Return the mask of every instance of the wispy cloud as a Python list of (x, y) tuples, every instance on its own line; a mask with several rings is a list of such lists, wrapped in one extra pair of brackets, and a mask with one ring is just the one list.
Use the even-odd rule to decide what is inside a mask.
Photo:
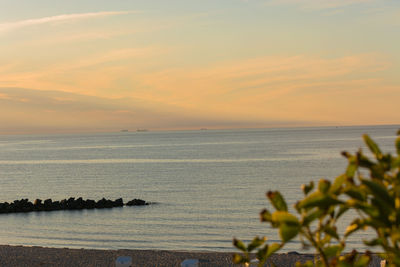
[[(17, 62), (7, 68), (0, 68), (0, 86), (15, 86), (36, 88), (44, 90), (52, 90), (56, 88), (61, 91), (72, 92), (81, 92), (85, 87), (85, 94), (92, 95), (97, 95), (114, 97), (118, 90), (114, 90), (110, 91), (109, 88), (115, 88), (115, 81), (131, 80), (135, 73), (140, 71), (142, 68), (146, 69), (152, 58), (156, 58), (166, 52), (165, 48), (153, 47), (144, 47), (140, 48), (134, 48), (116, 49), (70, 59), (66, 61), (58, 61), (43, 65), (37, 65), (33, 62), (34, 65), (22, 70), (23, 62)], [(108, 88), (104, 94), (101, 93), (101, 88)]]
[(113, 16), (119, 15), (136, 13), (136, 11), (110, 11), (106, 12), (97, 12), (87, 13), (65, 14), (59, 15), (39, 18), (31, 19), (16, 21), (12, 22), (0, 23), (0, 33), (10, 32), (11, 31), (31, 26), (51, 23), (60, 22), (73, 21), (77, 20), (94, 18), (98, 17)]
[[(305, 56), (272, 56), (220, 62), (206, 66), (164, 69), (143, 68), (143, 62), (150, 60), (147, 56), (140, 58), (135, 50), (115, 50), (97, 60), (95, 57), (76, 62), (72, 69), (66, 69), (71, 64), (66, 64), (55, 70), (38, 73), (0, 73), (0, 97), (2, 109), (9, 111), (3, 114), (20, 114), (17, 120), (12, 121), (5, 115), (3, 120), (0, 113), (0, 125), (28, 125), (39, 120), (49, 127), (87, 129), (103, 129), (101, 125), (105, 125), (110, 129), (124, 129), (129, 125), (139, 128), (196, 128), (216, 126), (223, 127), (223, 122), (230, 122), (237, 127), (239, 122), (253, 123), (251, 127), (274, 121), (315, 121), (329, 123), (339, 122), (348, 124), (395, 123), (400, 95), (399, 86), (387, 83), (383, 80), (382, 71), (390, 67), (390, 62), (378, 55), (366, 54), (334, 58), (325, 58)], [(102, 63), (110, 60), (131, 57), (129, 68), (120, 63), (108, 65)], [(14, 88), (1, 88), (1, 86), (33, 87), (40, 90), (18, 90)], [(377, 102), (381, 108), (364, 109), (369, 106), (376, 106)]]
[[(292, 119), (297, 113), (296, 108), (313, 118), (317, 116), (314, 102), (330, 103), (330, 101), (341, 103), (343, 99), (354, 99), (354, 95), (359, 94), (360, 88), (378, 87), (383, 90), (379, 72), (388, 68), (390, 64), (378, 56), (372, 55), (354, 55), (340, 58), (323, 58), (304, 56), (282, 57), (263, 57), (246, 60), (233, 61), (206, 67), (190, 69), (172, 69), (154, 73), (139, 75), (136, 84), (139, 80), (144, 88), (152, 88), (151, 90), (141, 92), (141, 97), (171, 104), (188, 110), (192, 109), (207, 114), (223, 114), (228, 117), (242, 118), (249, 117), (260, 119), (278, 118), (283, 120)], [(340, 95), (331, 98), (325, 97), (334, 92), (340, 92)], [(137, 90), (134, 96), (138, 96)]]

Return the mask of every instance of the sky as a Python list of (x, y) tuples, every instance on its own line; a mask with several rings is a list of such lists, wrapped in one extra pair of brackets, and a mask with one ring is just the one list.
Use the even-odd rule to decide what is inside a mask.
[(144, 129), (155, 130), (167, 130), (281, 127), (366, 125), (400, 124), (400, 1), (396, 0), (148, 0), (69, 0), (0, 0), (0, 134), (83, 132), (96, 132)]

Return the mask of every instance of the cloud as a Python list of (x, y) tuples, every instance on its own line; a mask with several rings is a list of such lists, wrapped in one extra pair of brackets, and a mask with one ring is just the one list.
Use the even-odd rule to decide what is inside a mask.
[[(109, 99), (98, 97), (55, 91), (42, 91), (20, 88), (10, 88), (0, 87), (0, 134), (9, 133), (69, 132), (118, 131), (122, 129), (136, 130), (145, 128), (150, 130), (169, 129), (199, 129), (204, 127), (211, 128), (253, 127), (260, 123), (249, 120), (239, 120), (223, 118), (218, 116), (209, 117), (190, 114), (184, 110), (164, 104), (154, 103), (150, 101), (144, 102), (140, 99), (130, 98)], [(278, 125), (284, 125), (289, 122), (274, 122)]]
[[(385, 81), (384, 72), (390, 70), (391, 64), (384, 56), (377, 54), (363, 54), (338, 57), (323, 57), (303, 55), (291, 56), (266, 56), (247, 59), (223, 61), (201, 66), (195, 65), (171, 68), (158, 66), (159, 60), (152, 64), (154, 51), (150, 50), (139, 51), (122, 49), (96, 56), (92, 55), (87, 58), (47, 67), (39, 72), (32, 70), (25, 72), (0, 72), (0, 86), (10, 86), (41, 89), (36, 92), (32, 90), (13, 95), (14, 90), (2, 91), (5, 104), (0, 105), (3, 114), (17, 114), (25, 109), (24, 114), (46, 114), (44, 121), (62, 127), (61, 122), (66, 121), (64, 127), (99, 128), (104, 126), (108, 129), (126, 128), (133, 124), (135, 128), (190, 129), (221, 127), (255, 127), (277, 125), (278, 121), (292, 125), (296, 122), (313, 121), (334, 125), (337, 121), (349, 124), (394, 123), (398, 101), (400, 95), (398, 84), (391, 85)], [(364, 106), (377, 106), (377, 109), (365, 109)], [(24, 97), (29, 102), (21, 102)], [(37, 109), (46, 107), (46, 111)], [(37, 121), (33, 117), (28, 121)], [(75, 92), (70, 94), (64, 92)]]
[[(371, 102), (378, 97), (387, 99), (387, 104), (382, 107), (379, 112), (386, 122), (394, 121), (394, 115), (383, 116), (384, 113), (393, 114), (390, 110), (397, 105), (393, 99), (393, 91), (390, 98), (385, 97), (390, 93), (387, 85), (381, 75), (390, 65), (386, 60), (377, 55), (370, 55), (366, 54), (334, 58), (325, 58), (305, 56), (271, 56), (226, 62), (200, 68), (172, 69), (142, 75), (137, 78), (148, 91), (141, 94), (142, 99), (151, 99), (177, 106), (194, 113), (206, 115), (210, 117), (217, 115), (227, 118), (241, 120), (251, 119), (259, 122), (272, 120), (293, 121), (301, 121), (308, 120), (329, 122), (342, 121), (349, 123), (368, 123), (368, 116), (372, 116), (372, 110), (356, 117), (346, 114), (350, 110), (363, 110), (363, 102)], [(333, 111), (337, 112), (337, 116), (331, 115)], [(400, 91), (396, 95), (400, 98)]]
[[(32, 65), (25, 62), (20, 62), (3, 69), (0, 66), (0, 86), (4, 86), (27, 88), (35, 88), (41, 90), (57, 90), (67, 92), (83, 93), (87, 95), (93, 95), (111, 98), (127, 96), (118, 93), (125, 88), (118, 88), (115, 83), (119, 81), (124, 84), (124, 80), (130, 80), (135, 76), (135, 72), (143, 72), (148, 66), (150, 59), (156, 58), (164, 53), (167, 48), (153, 47), (145, 47), (141, 48), (127, 48), (115, 49), (87, 55), (77, 58), (73, 58), (60, 62), (55, 62), (51, 61), (49, 64), (37, 65), (33, 61)], [(128, 83), (123, 87), (129, 87), (132, 85)]]
[(40, 18), (23, 20), (12, 22), (0, 23), (0, 33), (4, 33), (23, 28), (31, 26), (52, 23), (59, 22), (74, 21), (84, 19), (94, 18), (99, 17), (114, 16), (119, 15), (136, 13), (136, 11), (109, 11), (107, 12), (97, 12), (87, 13), (65, 14), (59, 15)]

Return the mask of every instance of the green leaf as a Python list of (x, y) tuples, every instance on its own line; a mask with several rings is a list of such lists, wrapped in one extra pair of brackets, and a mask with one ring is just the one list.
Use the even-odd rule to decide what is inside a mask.
[(283, 224), (280, 224), (279, 230), (282, 241), (285, 243), (296, 237), (299, 232), (299, 228), (298, 226), (285, 223), (281, 223)]
[(321, 193), (326, 194), (328, 191), (331, 185), (331, 182), (327, 180), (323, 179), (322, 179), (319, 181), (318, 188)]
[(359, 187), (352, 186), (347, 188), (344, 191), (345, 194), (353, 198), (354, 199), (361, 201), (365, 201), (366, 199), (366, 195), (365, 191), (364, 191)]
[(353, 267), (352, 264), (351, 264), (346, 261), (339, 261), (337, 265), (335, 266), (338, 267)]
[(337, 231), (336, 227), (333, 227), (327, 226), (324, 228), (324, 232), (329, 235), (333, 237), (338, 240), (340, 239), (337, 233)]
[(255, 237), (249, 245), (248, 244), (247, 251), (249, 252), (253, 251), (256, 247), (257, 248), (263, 244), (266, 240), (266, 239), (264, 236), (263, 238)]
[(268, 257), (267, 258), (267, 253), (269, 246), (269, 244), (265, 244), (265, 246), (257, 251), (256, 256), (256, 257), (260, 262), (260, 264), (264, 264)]
[(388, 205), (391, 207), (394, 207), (394, 199), (389, 195), (388, 190), (385, 186), (380, 183), (373, 181), (365, 179), (361, 179), (362, 184), (366, 185), (370, 190), (372, 194), (378, 198), (379, 199), (383, 201)]
[(339, 256), (342, 250), (343, 250), (343, 246), (339, 245), (334, 245), (332, 246), (326, 247), (324, 250), (324, 254), (329, 258), (335, 256)]
[(298, 267), (314, 267), (314, 265), (313, 261), (309, 260), (308, 261), (304, 262), (306, 263), (296, 262), (295, 266)]
[(368, 159), (369, 158), (365, 156), (361, 153), (357, 153), (357, 159), (359, 166), (370, 169), (371, 168), (375, 165), (375, 164)]
[(390, 237), (392, 241), (393, 244), (394, 242), (394, 244), (398, 242), (400, 242), (400, 233), (399, 229), (392, 229), (391, 234), (390, 232)]
[[(400, 168), (400, 155), (397, 157), (392, 157), (392, 161), (391, 165), (393, 169)], [(400, 171), (398, 174), (400, 178)]]
[(346, 228), (345, 235), (344, 233), (345, 237), (346, 237), (355, 232), (361, 229), (363, 229), (367, 226), (366, 219), (363, 219), (357, 218)]
[(285, 211), (277, 211), (272, 214), (272, 220), (273, 222), (282, 223), (289, 224), (287, 225), (299, 226), (300, 223), (299, 222), (298, 218), (290, 213)]
[(268, 222), (272, 221), (272, 216), (270, 212), (266, 209), (265, 209), (261, 211), (260, 216), (260, 220), (263, 222)]
[(347, 177), (345, 176), (347, 175), (341, 175), (337, 177), (336, 178), (333, 183), (331, 187), (330, 188), (330, 192), (334, 194), (340, 193), (337, 191), (339, 191), (345, 182)]
[(354, 264), (354, 267), (363, 267), (368, 266), (368, 265), (371, 260), (371, 256), (366, 254), (359, 256), (358, 258)]
[(380, 238), (374, 238), (374, 239), (367, 241), (369, 240), (363, 240), (363, 243), (368, 246), (381, 246), (383, 244), (383, 240)]
[(355, 207), (361, 210), (366, 214), (370, 216), (372, 218), (377, 218), (379, 219), (380, 214), (379, 207), (365, 203), (359, 203), (361, 204), (356, 204)]
[(355, 156), (349, 156), (348, 159), (348, 164), (345, 175), (349, 178), (355, 177), (354, 176), (356, 172), (358, 167), (357, 162), (357, 160)]
[(342, 202), (333, 197), (329, 195), (325, 195), (320, 192), (317, 191), (309, 195), (298, 203), (298, 208), (302, 208), (306, 209), (308, 208), (317, 207), (325, 209), (331, 205), (341, 204)]
[(318, 210), (310, 212), (310, 213), (303, 217), (302, 224), (302, 225), (306, 226), (313, 222), (314, 221), (319, 218), (323, 215), (324, 215), (324, 211), (318, 209)]
[(269, 257), (277, 251), (283, 246), (277, 243), (273, 243), (269, 245), (267, 251), (266, 255), (267, 259)]
[[(400, 136), (398, 137), (397, 138), (395, 142), (396, 149), (397, 151), (397, 153), (400, 157)], [(399, 131), (400, 133), (400, 130)]]
[(287, 205), (284, 199), (280, 193), (279, 191), (273, 191), (275, 192), (269, 191), (267, 194), (267, 196), (270, 200), (271, 204), (275, 207), (276, 210), (281, 211), (286, 211), (288, 210)]
[(361, 228), (359, 224), (355, 223), (352, 224), (347, 227), (344, 235), (347, 237), (348, 236), (354, 232), (360, 229)]
[(304, 184), (302, 185), (302, 189), (305, 195), (309, 195), (308, 194), (314, 187), (314, 183), (312, 180), (309, 185)]
[(233, 240), (233, 245), (238, 249), (244, 252), (247, 252), (247, 249), (243, 242), (235, 238)]
[(236, 264), (243, 264), (248, 263), (248, 261), (247, 257), (242, 257), (244, 256), (235, 253), (233, 256), (233, 262)]
[(364, 134), (363, 137), (364, 140), (367, 145), (372, 153), (373, 153), (378, 160), (382, 158), (382, 153), (379, 147), (378, 146), (368, 135)]
[(260, 262), (260, 266), (264, 266), (265, 261), (273, 254), (277, 251), (282, 247), (282, 245), (277, 243), (274, 243), (270, 244), (266, 244), (262, 249), (258, 250), (257, 255), (256, 253), (257, 258)]

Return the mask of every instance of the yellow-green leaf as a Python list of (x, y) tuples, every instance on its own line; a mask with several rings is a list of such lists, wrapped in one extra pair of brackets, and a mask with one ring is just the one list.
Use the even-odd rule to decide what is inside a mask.
[(346, 176), (349, 178), (354, 177), (356, 171), (358, 167), (356, 157), (354, 156), (349, 156), (348, 159), (348, 165), (346, 171)]
[(385, 186), (377, 182), (365, 179), (362, 179), (361, 182), (368, 187), (371, 191), (371, 193), (391, 207), (394, 207), (394, 199), (389, 195), (388, 190)]
[(335, 245), (327, 247), (324, 250), (324, 254), (328, 257), (339, 256), (342, 250), (343, 250), (343, 246), (339, 245)]
[(332, 237), (333, 237), (338, 240), (339, 240), (339, 236), (338, 236), (336, 227), (333, 227), (327, 226), (324, 228), (324, 232)]
[(322, 179), (319, 181), (318, 188), (321, 193), (326, 194), (328, 191), (331, 185), (331, 182), (327, 180), (323, 179)]
[(304, 184), (302, 185), (302, 189), (305, 195), (309, 195), (308, 194), (314, 187), (314, 183), (312, 180), (309, 185)]
[(282, 223), (298, 226), (299, 225), (299, 221), (297, 217), (288, 212), (284, 211), (277, 211), (272, 214), (272, 220), (273, 222)]
[(340, 189), (346, 180), (346, 175), (341, 175), (337, 177), (334, 181), (332, 185), (329, 190), (331, 190), (329, 191), (335, 194), (337, 194)]
[(353, 233), (354, 232), (365, 227), (365, 221), (358, 218), (357, 218), (346, 228), (345, 235), (346, 237)]
[(342, 202), (331, 196), (322, 194), (322, 193), (318, 191), (309, 195), (301, 201), (298, 203), (298, 207), (301, 208), (310, 208), (315, 207), (326, 208), (331, 205), (341, 204)]
[(270, 222), (272, 220), (272, 216), (270, 212), (266, 209), (265, 209), (261, 211), (260, 216), (260, 220), (263, 222)]
[(376, 156), (377, 159), (380, 159), (382, 157), (382, 153), (378, 146), (368, 135), (364, 134), (363, 137), (364, 140), (367, 145), (372, 153)]
[(233, 262), (236, 264), (243, 264), (248, 262), (247, 258), (235, 253), (233, 256)]
[(256, 248), (262, 245), (266, 240), (266, 239), (264, 236), (263, 238), (255, 237), (252, 241), (248, 246), (247, 251), (250, 252), (254, 250)]
[(365, 201), (366, 199), (366, 195), (365, 191), (358, 187), (352, 186), (345, 189), (344, 193), (349, 196), (357, 200), (361, 201)]
[(270, 256), (281, 248), (281, 245), (277, 243), (273, 243), (269, 245), (267, 250), (266, 257), (266, 258), (270, 257)]
[(361, 255), (357, 260), (354, 265), (354, 267), (363, 267), (368, 266), (369, 263), (371, 259), (370, 255), (363, 254), (365, 255)]
[[(395, 144), (397, 152), (397, 153), (400, 157), (400, 136), (396, 139)], [(400, 130), (399, 131), (400, 133)]]
[(280, 235), (283, 242), (285, 243), (296, 237), (299, 232), (299, 228), (298, 226), (285, 223), (282, 223), (279, 228)]
[(244, 252), (248, 251), (247, 250), (247, 249), (243, 242), (235, 238), (233, 240), (233, 245), (240, 250)]
[(269, 191), (267, 194), (267, 196), (270, 200), (271, 204), (279, 211), (286, 211), (288, 210), (287, 205), (284, 199), (280, 193), (279, 191)]

